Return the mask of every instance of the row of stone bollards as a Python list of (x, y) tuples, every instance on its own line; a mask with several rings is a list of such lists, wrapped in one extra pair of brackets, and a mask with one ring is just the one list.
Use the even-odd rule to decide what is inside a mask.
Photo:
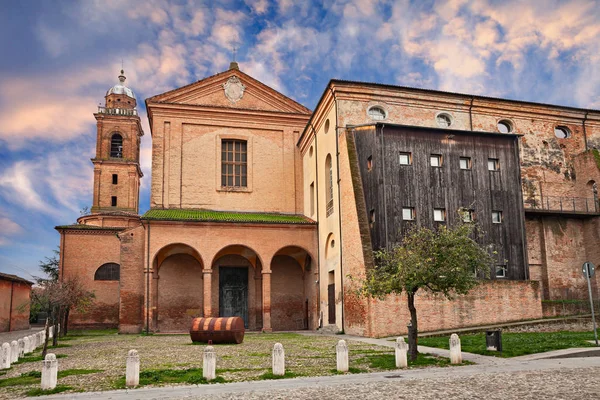
[[(45, 339), (45, 329), (36, 333), (17, 340), (14, 340), (9, 343), (3, 343), (0, 349), (0, 369), (9, 369), (13, 363), (17, 362), (19, 359), (24, 357), (24, 355), (32, 353), (36, 349), (43, 346)], [(49, 338), (53, 338), (53, 327), (49, 327)]]
[[(41, 388), (45, 390), (55, 389), (57, 382), (58, 362), (54, 354), (47, 354), (42, 366)], [(140, 365), (140, 358), (137, 350), (129, 350), (126, 361), (126, 387), (134, 387), (139, 385)], [(213, 346), (205, 346), (203, 353), (203, 377), (208, 381), (216, 379), (216, 353)], [(276, 343), (273, 348), (272, 353), (272, 374), (276, 376), (285, 376), (285, 353), (282, 343)], [(348, 372), (349, 368), (349, 354), (348, 347), (345, 340), (340, 340), (336, 346), (336, 367), (338, 372)], [(395, 343), (395, 359), (397, 368), (408, 368), (408, 363), (407, 353), (409, 348), (403, 337), (398, 337)], [(450, 340), (450, 354), (451, 364), (458, 364), (462, 363), (462, 357), (460, 340), (457, 334), (452, 334)]]

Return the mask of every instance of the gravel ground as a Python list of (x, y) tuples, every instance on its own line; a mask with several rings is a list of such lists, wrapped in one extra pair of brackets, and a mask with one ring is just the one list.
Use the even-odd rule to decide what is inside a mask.
[[(140, 356), (141, 370), (202, 368), (202, 352), (205, 345), (193, 345), (188, 335), (150, 335), (152, 336), (111, 334), (103, 335), (74, 337), (60, 342), (72, 346), (50, 350), (56, 354), (66, 354), (67, 358), (59, 358), (59, 371), (70, 369), (99, 369), (104, 371), (91, 374), (70, 376), (59, 379), (59, 384), (71, 386), (76, 390), (96, 391), (114, 389), (117, 379), (124, 376), (126, 355), (130, 349), (137, 349)], [(335, 348), (338, 338), (319, 335), (308, 336), (291, 333), (257, 334), (257, 333), (246, 334), (244, 342), (239, 345), (215, 345), (217, 354), (217, 374), (230, 382), (253, 380), (271, 369), (271, 351), (274, 343), (279, 342), (283, 344), (286, 356), (286, 370), (302, 376), (332, 375), (332, 369), (336, 369)], [(392, 349), (354, 341), (348, 343), (350, 354), (350, 365), (366, 372), (381, 371), (381, 369), (371, 368), (364, 356), (375, 354), (394, 354)], [(4, 375), (0, 379), (19, 376), (30, 371), (41, 371), (41, 361), (15, 365)], [(21, 385), (9, 387), (0, 387), (0, 398), (12, 398), (20, 396), (27, 390), (39, 386)], [(39, 349), (35, 354), (41, 354)]]

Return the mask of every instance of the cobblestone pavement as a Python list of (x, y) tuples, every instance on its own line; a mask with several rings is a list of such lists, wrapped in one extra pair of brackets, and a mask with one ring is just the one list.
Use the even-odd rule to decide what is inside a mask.
[(526, 361), (516, 361), (502, 365), (494, 364), (446, 368), (438, 368), (380, 373), (280, 380), (180, 387), (169, 387), (93, 393), (70, 394), (63, 396), (48, 396), (47, 399), (161, 399), (266, 399), (270, 400), (287, 399), (477, 399), (600, 399), (600, 385), (596, 377), (600, 374), (600, 357), (549, 359)]

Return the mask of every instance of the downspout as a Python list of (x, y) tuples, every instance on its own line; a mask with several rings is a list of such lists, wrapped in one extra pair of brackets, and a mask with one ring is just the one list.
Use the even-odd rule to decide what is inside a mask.
[(587, 137), (586, 126), (586, 122), (588, 118), (589, 111), (586, 111), (583, 122), (583, 129), (584, 141), (585, 151), (589, 150), (588, 149)]
[(344, 278), (343, 269), (343, 246), (342, 233), (341, 210), (341, 195), (339, 155), (340, 155), (339, 148), (338, 123), (337, 100), (334, 92), (331, 86), (329, 88), (334, 100), (335, 118), (336, 118), (335, 127), (336, 153), (337, 182), (338, 190), (338, 211), (339, 235), (340, 248), (339, 246), (340, 268), (340, 288), (342, 308), (341, 309), (341, 319), (342, 331), (345, 331), (344, 316), (344, 285), (343, 276)]
[(317, 277), (318, 281), (317, 286), (317, 321), (319, 321), (319, 328), (321, 328), (322, 321), (321, 316), (321, 246), (319, 234), (319, 168), (318, 155), (319, 153), (317, 143), (317, 132), (315, 131), (315, 127), (311, 124), (310, 126), (312, 129), (315, 136), (315, 194), (317, 198), (315, 200), (315, 207), (317, 210)]
[(9, 317), (9, 321), (8, 332), (11, 332), (12, 328), (12, 316), (13, 306), (14, 286), (14, 281), (11, 281), (11, 293), (10, 300)]
[(473, 131), (473, 124), (472, 111), (474, 99), (474, 96), (471, 96), (471, 99), (469, 109), (469, 116), (470, 130)]
[(150, 268), (149, 264), (150, 248), (150, 220), (148, 220), (147, 241), (147, 263), (146, 276), (147, 274), (146, 283), (146, 334), (149, 334), (149, 321), (150, 307), (149, 309), (150, 299), (149, 297), (150, 293), (150, 289), (149, 285), (150, 281)]
[(385, 124), (381, 124), (381, 134), (380, 145), (381, 167), (381, 173), (383, 185), (383, 199), (384, 207), (383, 214), (384, 218), (385, 238), (385, 245), (386, 249), (390, 249), (389, 244), (389, 240), (387, 204), (386, 189), (387, 188), (386, 181), (385, 151), (384, 130)]

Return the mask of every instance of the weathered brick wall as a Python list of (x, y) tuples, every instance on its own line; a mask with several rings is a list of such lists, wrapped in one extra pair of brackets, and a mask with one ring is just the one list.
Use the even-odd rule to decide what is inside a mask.
[(120, 242), (116, 235), (117, 231), (109, 232), (103, 231), (99, 232), (91, 231), (67, 231), (63, 236), (61, 251), (61, 276), (63, 280), (75, 277), (89, 290), (95, 293), (95, 298), (92, 306), (86, 313), (79, 313), (74, 310), (70, 313), (69, 322), (70, 327), (117, 327), (119, 320), (119, 281), (94, 281), (94, 274), (101, 265), (111, 262), (120, 264)]
[[(498, 324), (513, 321), (541, 318), (542, 314), (541, 297), (538, 282), (514, 281), (484, 281), (465, 296), (457, 296), (452, 301), (424, 292), (418, 292), (415, 301), (420, 332), (447, 330), (455, 328), (493, 324)], [(407, 333), (407, 325), (410, 320), (410, 315), (407, 305), (406, 295), (397, 296), (389, 296), (385, 301), (371, 300), (370, 315), (372, 329), (368, 336), (377, 337), (383, 337)]]
[(21, 282), (16, 282), (0, 279), (0, 332), (14, 331), (19, 330), (29, 329), (30, 303), (30, 299), (31, 285)]
[(121, 272), (119, 290), (119, 316), (119, 332), (124, 333), (139, 333), (144, 325), (144, 308), (146, 276), (145, 272), (145, 254), (146, 232), (143, 226), (139, 226), (119, 233), (120, 243), (120, 258)]
[(271, 265), (272, 272), (271, 277), (271, 296), (272, 312), (271, 317), (273, 330), (296, 330), (304, 328), (304, 322), (306, 318), (306, 307), (305, 286), (304, 282), (305, 276), (300, 265), (292, 258), (288, 256), (275, 256)]

